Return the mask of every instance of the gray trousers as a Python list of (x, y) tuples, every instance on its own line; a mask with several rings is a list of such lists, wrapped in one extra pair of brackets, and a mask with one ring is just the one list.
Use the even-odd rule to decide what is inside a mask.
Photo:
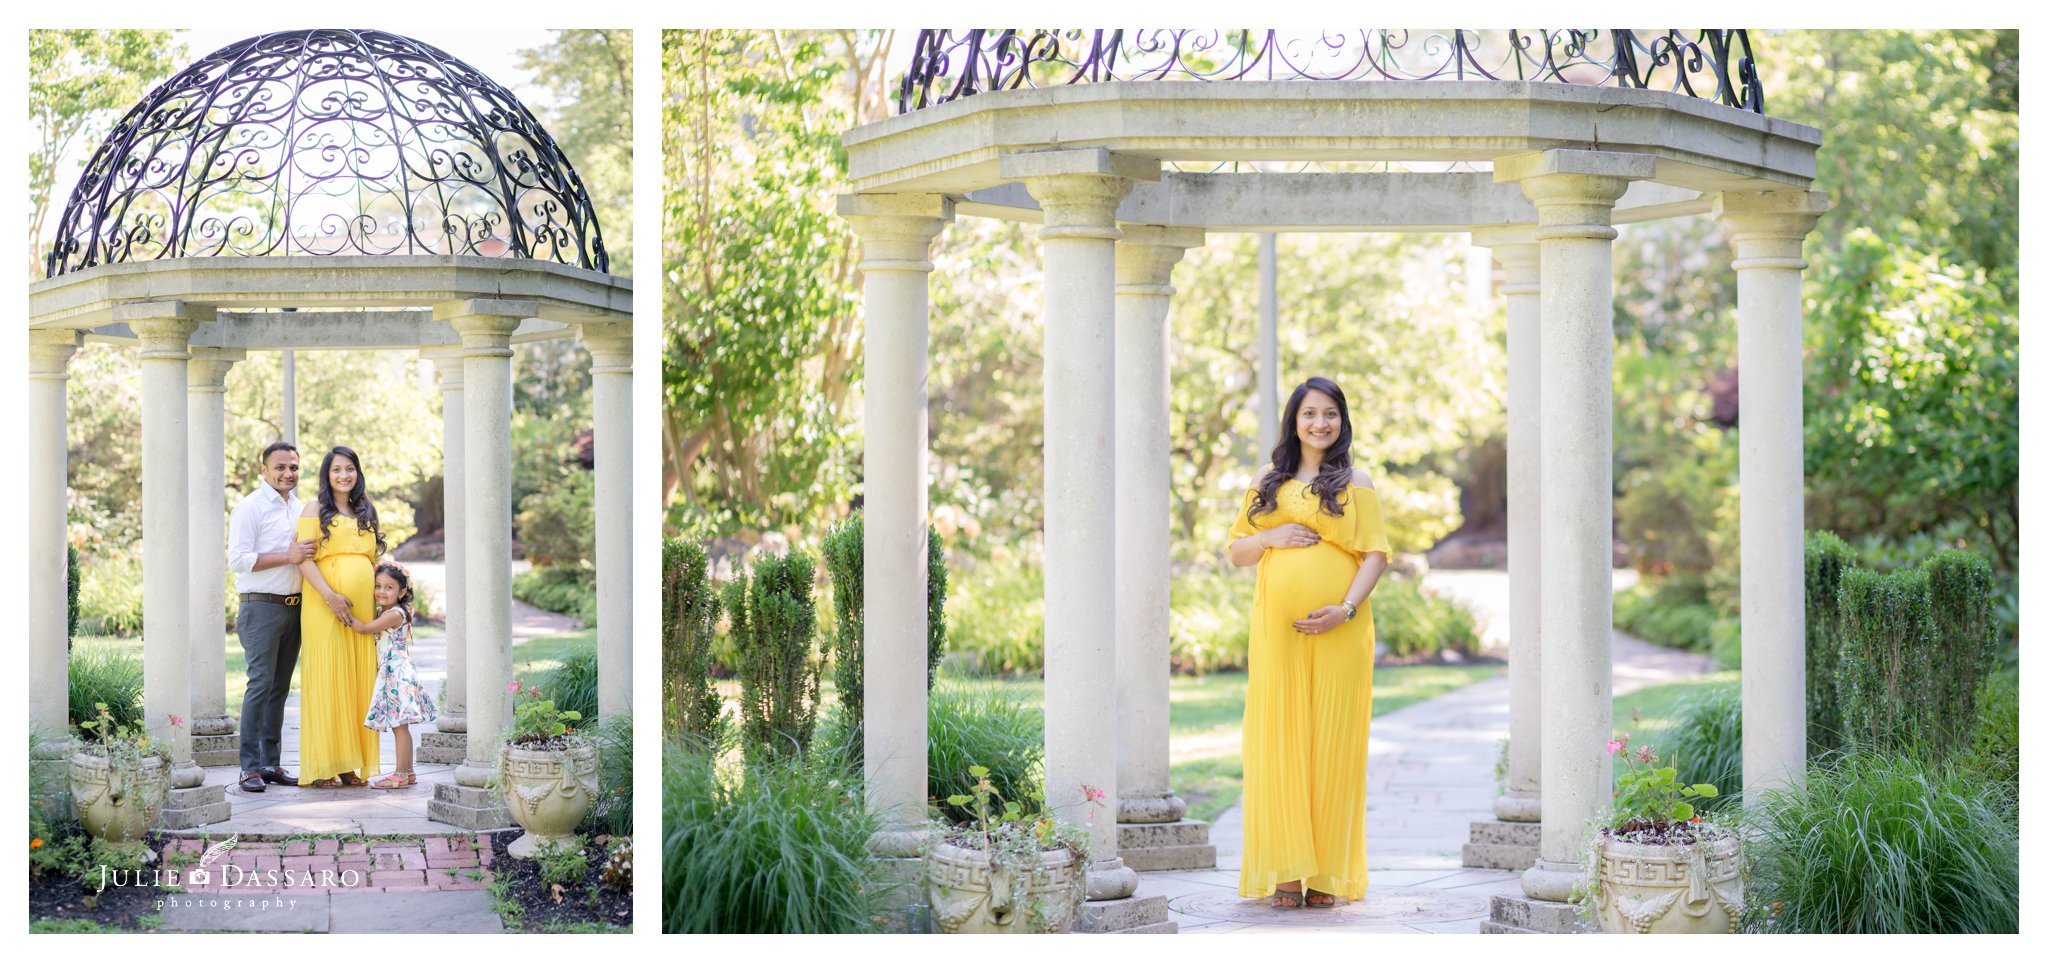
[(293, 671), (296, 667), (301, 641), (300, 608), (267, 601), (247, 600), (240, 604), (236, 624), (247, 667), (248, 684), (241, 707), (239, 758), (242, 773), (281, 767), (281, 729)]

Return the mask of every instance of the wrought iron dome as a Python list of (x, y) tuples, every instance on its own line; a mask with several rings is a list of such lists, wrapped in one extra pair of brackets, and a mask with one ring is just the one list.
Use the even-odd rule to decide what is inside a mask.
[(397, 34), (372, 30), (315, 29), (273, 33), (239, 41), (201, 58), (153, 90), (125, 115), (90, 159), (62, 214), (46, 267), (49, 278), (103, 264), (196, 256), (335, 255), (471, 255), (541, 259), (607, 272), (609, 263), (591, 200), (561, 148), (509, 90), (439, 48)]

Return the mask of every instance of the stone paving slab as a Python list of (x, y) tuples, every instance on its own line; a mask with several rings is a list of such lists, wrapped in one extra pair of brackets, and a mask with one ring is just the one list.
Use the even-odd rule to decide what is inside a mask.
[(193, 893), (167, 895), (164, 899), (162, 932), (311, 933), (498, 933), (504, 930), (486, 892), (475, 890), (398, 893), (370, 892), (324, 892), (297, 894), (230, 895)]

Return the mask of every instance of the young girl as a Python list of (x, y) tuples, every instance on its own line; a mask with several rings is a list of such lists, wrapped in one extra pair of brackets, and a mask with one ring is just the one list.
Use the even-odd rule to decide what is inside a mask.
[(413, 748), (409, 725), (431, 722), (438, 714), (431, 698), (420, 685), (410, 654), (414, 591), (409, 572), (396, 562), (385, 561), (376, 568), (374, 597), (380, 614), (368, 623), (349, 617), (349, 627), (360, 634), (382, 636), (383, 647), (369, 710), (362, 723), (366, 728), (393, 732), (397, 761), (396, 771), (369, 783), (375, 789), (396, 789), (414, 785)]

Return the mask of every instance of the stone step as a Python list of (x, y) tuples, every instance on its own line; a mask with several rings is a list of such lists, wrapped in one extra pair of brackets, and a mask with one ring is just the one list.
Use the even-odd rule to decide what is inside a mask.
[(1494, 895), (1491, 901), (1489, 922), (1538, 933), (1586, 933), (1575, 905), (1510, 895)]
[(1166, 846), (1141, 849), (1120, 849), (1119, 854), (1127, 867), (1140, 872), (1168, 870), (1214, 869), (1217, 864), (1217, 854), (1215, 845), (1206, 844), (1195, 846)]
[(203, 785), (195, 787), (171, 790), (167, 801), (159, 816), (159, 826), (166, 830), (180, 830), (229, 821), (231, 808), (225, 797), (225, 785)]
[(436, 783), (434, 797), (429, 803), (429, 819), (472, 830), (507, 828), (513, 825), (510, 815), (493, 790), (488, 788), (463, 786), (455, 783)]
[(1480, 923), (1479, 932), (1483, 934), (1536, 934), (1536, 931), (1508, 925), (1490, 920), (1485, 920)]
[(1461, 865), (1467, 868), (1480, 868), (1522, 871), (1533, 866), (1540, 853), (1540, 846), (1516, 846), (1486, 843), (1468, 843), (1463, 845)]
[[(1084, 902), (1072, 927), (1073, 932), (1100, 933), (1177, 932), (1177, 925), (1168, 922), (1167, 898), (1163, 895), (1151, 896), (1134, 896), (1121, 899)], [(1175, 926), (1172, 930), (1156, 929), (1161, 924)]]
[(1197, 820), (1180, 820), (1175, 822), (1146, 824), (1119, 824), (1118, 829), (1118, 849), (1123, 850), (1178, 846), (1199, 846), (1209, 843), (1210, 823)]
[(436, 731), (421, 734), (416, 754), (419, 761), (430, 764), (460, 765), (466, 757), (467, 741), (466, 734)]
[(1541, 823), (1508, 822), (1496, 820), (1471, 822), (1469, 841), (1475, 844), (1486, 844), (1535, 847), (1540, 845), (1541, 833)]

